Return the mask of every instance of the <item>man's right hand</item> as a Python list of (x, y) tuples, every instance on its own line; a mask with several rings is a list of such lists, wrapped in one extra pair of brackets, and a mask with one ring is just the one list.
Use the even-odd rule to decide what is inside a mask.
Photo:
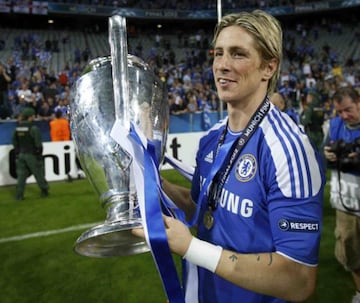
[(333, 162), (337, 161), (337, 157), (335, 153), (331, 151), (331, 147), (329, 146), (325, 146), (324, 149), (324, 155), (327, 160), (331, 162)]

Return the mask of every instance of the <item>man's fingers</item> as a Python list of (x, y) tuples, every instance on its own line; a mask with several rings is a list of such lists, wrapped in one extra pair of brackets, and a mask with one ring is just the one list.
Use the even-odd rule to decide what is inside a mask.
[(171, 219), (172, 221), (172, 217), (167, 216), (163, 214), (163, 218), (165, 227), (168, 228), (169, 228), (169, 225)]
[[(135, 236), (143, 238), (145, 238), (144, 228), (135, 228), (131, 230), (131, 233)], [(163, 218), (165, 227), (168, 228), (169, 228), (169, 224), (170, 222), (173, 218), (169, 216), (167, 216), (163, 214)]]
[(144, 229), (142, 228), (134, 228), (136, 229), (132, 229), (131, 232), (134, 235), (138, 237), (145, 238)]

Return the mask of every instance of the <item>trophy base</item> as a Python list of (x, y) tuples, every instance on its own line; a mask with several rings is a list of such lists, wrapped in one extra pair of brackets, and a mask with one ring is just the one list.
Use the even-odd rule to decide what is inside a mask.
[(105, 223), (94, 227), (82, 234), (77, 240), (74, 247), (75, 252), (81, 255), (91, 257), (104, 257), (127, 256), (148, 252), (150, 250), (145, 240), (141, 238), (134, 236), (131, 232), (132, 229), (142, 227), (141, 223), (134, 221), (122, 222), (118, 221), (118, 222)]

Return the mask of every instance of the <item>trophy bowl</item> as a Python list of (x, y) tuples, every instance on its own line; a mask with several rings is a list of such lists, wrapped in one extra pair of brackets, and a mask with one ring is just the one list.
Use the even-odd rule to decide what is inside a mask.
[[(162, 162), (165, 151), (169, 119), (167, 93), (163, 83), (153, 72), (148, 65), (136, 56), (127, 55), (128, 71), (129, 102), (120, 104), (121, 110), (115, 108), (112, 74), (112, 64), (110, 56), (93, 59), (84, 70), (84, 74), (76, 81), (71, 90), (70, 113), (70, 123), (72, 135), (78, 159), (87, 177), (98, 196), (102, 207), (106, 213), (105, 222), (86, 231), (78, 238), (74, 246), (75, 252), (81, 255), (95, 257), (102, 257), (121, 256), (137, 254), (150, 251), (146, 241), (132, 235), (131, 229), (142, 227), (140, 211), (138, 203), (133, 173), (131, 167), (133, 159), (122, 146), (111, 138), (110, 133), (116, 119), (128, 119), (141, 130), (148, 140), (154, 143), (158, 163)], [(125, 126), (130, 121), (124, 121)]]

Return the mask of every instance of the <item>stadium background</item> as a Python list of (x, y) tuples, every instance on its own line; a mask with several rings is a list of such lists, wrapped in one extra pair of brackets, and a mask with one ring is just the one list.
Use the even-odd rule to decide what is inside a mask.
[[(27, 302), (165, 302), (165, 296), (151, 256), (147, 254), (122, 258), (95, 259), (78, 256), (72, 251), (73, 243), (83, 230), (104, 219), (104, 214), (87, 180), (77, 180), (71, 183), (58, 180), (51, 184), (51, 197), (45, 201), (38, 198), (36, 185), (30, 184), (27, 189), (27, 199), (21, 204), (14, 201), (14, 186), (1, 186), (0, 191), (0, 258), (3, 268), (0, 280), (0, 303)], [(4, 62), (13, 51), (13, 39), (15, 35), (34, 32), (51, 39), (58, 39), (60, 48), (58, 53), (53, 53), (47, 69), (60, 73), (64, 62), (73, 59), (74, 48), (86, 41), (91, 48), (91, 58), (109, 55), (108, 36), (108, 16), (122, 7), (96, 6), (78, 2), (74, 3), (46, 2), (42, 9), (43, 15), (34, 15), (33, 4), (38, 2), (5, 2), (0, 2), (0, 39), (6, 43), (0, 53), (0, 60)], [(342, 23), (344, 32), (341, 36), (335, 36), (324, 31), (320, 33), (319, 39), (313, 42), (315, 47), (321, 48), (325, 41), (340, 53), (341, 62), (345, 63), (350, 55), (358, 63), (360, 50), (359, 43), (359, 29), (358, 20), (360, 1), (327, 1), (329, 2), (300, 3), (269, 8), (281, 21), (284, 27), (295, 31), (297, 24), (304, 24), (310, 31), (325, 18), (331, 24)], [(177, 49), (177, 34), (181, 32), (185, 35), (192, 36), (199, 30), (210, 38), (217, 18), (215, 7), (211, 11), (195, 9), (187, 10), (153, 9), (139, 10), (134, 6), (126, 13), (138, 15), (127, 18), (130, 52), (134, 51), (141, 40), (145, 53), (154, 45), (156, 33), (169, 39), (179, 59), (185, 49)], [(328, 186), (327, 195), (324, 200), (324, 228), (321, 251), (319, 281), (315, 296), (308, 302), (349, 302), (353, 292), (353, 286), (349, 275), (337, 263), (333, 256), (333, 236), (334, 218), (332, 209), (328, 206)], [(164, 176), (186, 185), (188, 184), (173, 171), (163, 171)], [(194, 121), (185, 115), (183, 120), (178, 116), (171, 117), (175, 124)], [(61, 38), (64, 33), (70, 38), (67, 46), (62, 49)], [(8, 162), (8, 153), (5, 157), (1, 157), (1, 166)], [(1, 126), (12, 121), (1, 121)], [(1, 140), (6, 136), (1, 131)], [(13, 13), (14, 9), (24, 13)], [(181, 128), (181, 135), (187, 136)], [(176, 136), (178, 131), (171, 132)]]

